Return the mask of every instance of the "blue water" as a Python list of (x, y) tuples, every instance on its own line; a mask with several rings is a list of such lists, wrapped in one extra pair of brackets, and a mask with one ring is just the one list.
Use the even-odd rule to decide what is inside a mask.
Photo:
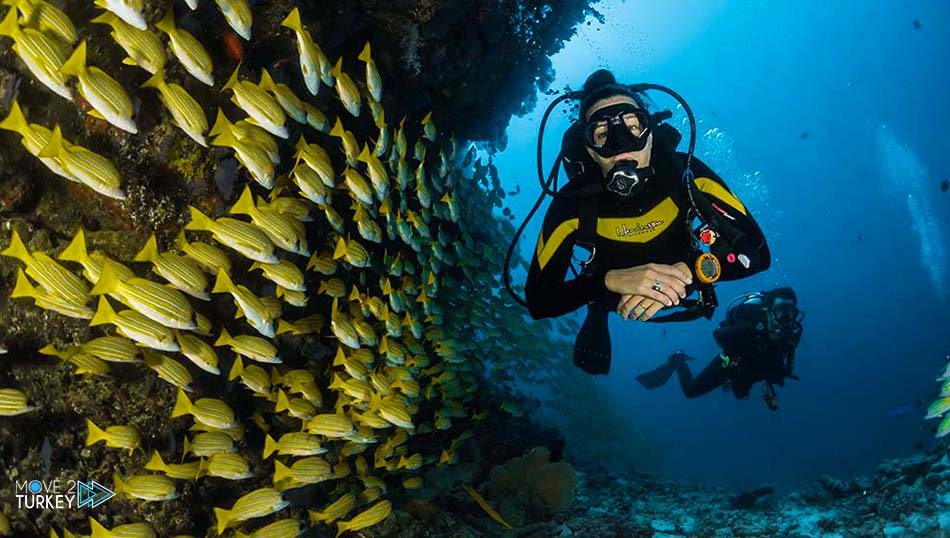
[[(824, 473), (843, 479), (872, 472), (883, 459), (911, 454), (916, 443), (932, 444), (934, 423), (922, 421), (950, 352), (950, 278), (947, 237), (950, 232), (950, 193), (940, 193), (939, 182), (950, 176), (946, 164), (950, 135), (945, 125), (950, 116), (950, 4), (941, 1), (877, 2), (672, 1), (661, 2), (603, 2), (596, 7), (606, 16), (605, 25), (591, 19), (553, 60), (556, 71), (555, 89), (580, 87), (588, 74), (600, 66), (613, 70), (620, 82), (653, 82), (673, 87), (689, 101), (700, 122), (697, 155), (713, 167), (748, 206), (768, 236), (773, 255), (773, 268), (761, 275), (717, 287), (723, 304), (737, 294), (782, 285), (794, 286), (807, 316), (795, 372), (802, 377), (779, 390), (780, 411), (767, 411), (757, 387), (746, 402), (720, 391), (685, 401), (676, 382), (649, 393), (632, 380), (634, 375), (657, 365), (677, 346), (697, 357), (692, 370), (702, 369), (717, 350), (710, 335), (725, 311), (722, 307), (712, 321), (657, 325), (611, 319), (615, 360), (611, 374), (597, 381), (614, 394), (633, 427), (664, 449), (666, 462), (658, 472), (672, 478), (737, 489), (769, 483), (785, 491), (808, 484)], [(509, 190), (521, 185), (521, 194), (508, 200), (519, 222), (539, 194), (534, 155), (540, 113), (553, 97), (541, 95), (535, 112), (511, 122), (507, 149), (494, 160)], [(570, 117), (558, 112), (548, 126), (546, 152), (549, 167)], [(524, 253), (533, 249), (542, 218), (539, 214), (525, 233)], [(924, 409), (889, 411), (921, 398)], [(672, 102), (657, 94), (660, 105)]]

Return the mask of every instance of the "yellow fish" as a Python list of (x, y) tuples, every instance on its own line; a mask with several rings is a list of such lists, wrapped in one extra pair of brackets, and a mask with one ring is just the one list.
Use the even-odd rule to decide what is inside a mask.
[(320, 177), (320, 181), (327, 187), (332, 189), (335, 185), (335, 174), (330, 157), (326, 151), (318, 144), (312, 144), (307, 142), (302, 134), (294, 148), (298, 150), (295, 156), (298, 168), (301, 160)]
[(375, 504), (366, 510), (357, 515), (348, 521), (339, 521), (337, 524), (338, 527), (337, 538), (344, 532), (358, 530), (369, 527), (385, 520), (390, 515), (392, 508), (390, 500), (384, 500)]
[(42, 289), (33, 286), (22, 270), (17, 268), (17, 278), (14, 289), (11, 294), (11, 298), (32, 298), (37, 306), (43, 309), (57, 312), (66, 316), (81, 319), (90, 319), (94, 316), (91, 308), (87, 307), (85, 299), (79, 300), (72, 298), (64, 298), (56, 294), (49, 293)]
[(307, 531), (306, 527), (299, 521), (295, 519), (281, 519), (258, 529), (250, 534), (246, 534), (240, 531), (236, 531), (236, 538), (294, 538), (301, 535)]
[(152, 452), (152, 456), (146, 464), (145, 469), (161, 472), (170, 478), (176, 479), (191, 480), (197, 479), (199, 470), (199, 462), (197, 461), (179, 464), (171, 464), (164, 462), (157, 450)]
[(0, 416), (13, 416), (33, 411), (37, 407), (28, 405), (27, 395), (18, 389), (8, 388), (2, 388), (0, 391)]
[(269, 397), (271, 392), (271, 384), (270, 379), (266, 371), (262, 368), (256, 365), (252, 364), (245, 366), (239, 354), (233, 364), (228, 379), (233, 380), (240, 377), (242, 384), (256, 394), (265, 397)]
[(158, 377), (179, 388), (192, 393), (194, 389), (194, 380), (189, 370), (179, 362), (165, 355), (147, 349), (143, 351), (144, 355), (144, 363), (158, 374)]
[(133, 476), (124, 480), (118, 473), (113, 473), (114, 489), (116, 495), (123, 495), (147, 501), (163, 501), (177, 499), (180, 495), (171, 479), (164, 475), (157, 475), (153, 474)]
[(207, 117), (200, 105), (185, 89), (176, 84), (165, 82), (163, 70), (159, 70), (155, 75), (142, 84), (142, 87), (156, 88), (160, 94), (161, 100), (172, 116), (174, 125), (176, 125), (197, 143), (203, 147), (207, 147), (207, 142), (205, 138), (205, 133), (208, 129)]
[(240, 197), (230, 210), (230, 214), (241, 214), (249, 216), (255, 225), (266, 233), (275, 245), (289, 252), (309, 256), (310, 252), (308, 248), (305, 228), (301, 222), (269, 208), (263, 208), (255, 204), (249, 186), (246, 186)]
[(147, 25), (143, 13), (143, 0), (94, 0), (95, 5), (111, 12), (129, 24), (141, 30), (147, 30)]
[(180, 349), (174, 338), (174, 334), (170, 329), (138, 312), (133, 310), (125, 310), (116, 314), (105, 297), (100, 297), (98, 308), (90, 322), (90, 326), (106, 324), (114, 324), (120, 334), (129, 338), (139, 343), (157, 350), (173, 352)]
[(262, 69), (261, 79), (258, 86), (265, 91), (270, 92), (284, 110), (286, 114), (299, 123), (307, 125), (307, 112), (304, 108), (303, 102), (298, 98), (290, 87), (285, 84), (275, 82), (269, 73), (266, 69)]
[(231, 28), (244, 39), (248, 41), (251, 39), (252, 13), (248, 0), (214, 0)]
[[(0, 129), (8, 130), (20, 134), (23, 147), (36, 158), (48, 144), (52, 131), (40, 125), (28, 123), (17, 101), (13, 100), (10, 111), (6, 118), (0, 122)], [(40, 158), (41, 162), (57, 175), (71, 181), (79, 181), (68, 173), (60, 159), (55, 158)]]
[(329, 61), (321, 49), (313, 40), (309, 32), (304, 29), (300, 17), (299, 10), (295, 7), (285, 19), (281, 22), (281, 26), (291, 29), (295, 32), (297, 39), (297, 46), (300, 59), (301, 72), (309, 92), (314, 96), (318, 95), (321, 78), (327, 86), (333, 86), (335, 82), (330, 72)]
[(287, 506), (289, 502), (284, 500), (280, 492), (271, 488), (260, 488), (239, 498), (229, 510), (215, 507), (214, 511), (217, 522), (217, 531), (220, 535), (228, 528), (234, 524), (255, 518), (263, 517), (276, 512)]
[(139, 350), (132, 341), (127, 338), (116, 336), (105, 336), (88, 341), (79, 346), (79, 352), (93, 356), (105, 361), (126, 363), (139, 361), (138, 356)]
[(72, 22), (64, 12), (55, 6), (44, 0), (5, 0), (1, 3), (16, 7), (22, 15), (24, 24), (31, 26), (35, 25), (43, 34), (51, 34), (63, 40), (66, 44), (71, 45), (78, 39), (78, 35)]
[(276, 99), (258, 86), (249, 82), (240, 80), (238, 76), (240, 65), (237, 66), (222, 91), (232, 90), (234, 94), (232, 100), (236, 105), (247, 113), (255, 123), (277, 137), (285, 139), (289, 136), (285, 125), (286, 121), (285, 113)]
[(102, 195), (115, 199), (124, 200), (126, 196), (120, 187), (120, 175), (118, 170), (112, 162), (106, 158), (81, 146), (70, 144), (63, 139), (59, 125), (55, 125), (46, 147), (37, 156), (41, 158), (55, 158), (59, 160), (68, 174), (77, 181), (91, 188)]
[(346, 156), (347, 164), (352, 167), (357, 166), (359, 153), (359, 146), (353, 134), (344, 128), (339, 117), (337, 117), (336, 121), (329, 134), (336, 137), (340, 138)]
[(155, 282), (136, 277), (121, 281), (118, 273), (112, 264), (107, 261), (104, 265), (100, 278), (90, 292), (90, 296), (116, 292), (122, 295), (123, 301), (128, 303), (137, 311), (153, 320), (167, 327), (189, 330), (197, 328), (193, 309), (185, 296), (179, 291)]
[(201, 398), (192, 403), (183, 390), (179, 390), (177, 400), (172, 412), (172, 418), (185, 415), (193, 415), (195, 420), (210, 427), (224, 430), (238, 426), (233, 410), (223, 401), (210, 398)]
[(268, 459), (275, 451), (280, 455), (311, 456), (325, 453), (329, 450), (322, 446), (319, 436), (310, 434), (306, 432), (291, 432), (281, 436), (279, 440), (275, 441), (269, 434), (265, 438), (265, 444), (263, 452), (263, 459)]
[(153, 264), (152, 271), (165, 279), (175, 288), (195, 298), (206, 301), (211, 300), (208, 291), (208, 280), (198, 264), (190, 258), (171, 252), (158, 253), (156, 237), (152, 233), (144, 246), (134, 257), (134, 261), (147, 261)]
[(359, 118), (361, 101), (358, 89), (353, 81), (342, 69), (342, 57), (340, 57), (331, 72), (335, 80), (335, 87), (341, 101), (348, 112), (355, 117)]
[(368, 41), (359, 55), (358, 59), (366, 63), (366, 83), (372, 98), (375, 102), (380, 102), (382, 98), (382, 80), (379, 72), (372, 58), (370, 44)]
[(232, 351), (238, 355), (246, 357), (261, 363), (278, 364), (282, 363), (275, 346), (269, 342), (259, 337), (248, 335), (241, 335), (231, 336), (226, 329), (222, 328), (221, 333), (217, 341), (215, 342), (215, 346), (222, 346), (226, 345), (230, 347)]
[(235, 285), (225, 272), (219, 271), (212, 293), (230, 293), (234, 299), (237, 306), (239, 314), (244, 316), (250, 325), (263, 335), (272, 338), (275, 334), (275, 318), (262, 300), (251, 292), (244, 285)]
[(241, 480), (249, 478), (253, 476), (248, 462), (240, 454), (234, 453), (219, 453), (201, 461), (198, 473), (202, 476), (208, 475), (223, 478), (230, 480)]
[[(141, 522), (119, 525), (116, 526), (111, 529), (106, 528), (93, 518), (89, 517), (91, 529), (90, 538), (156, 538), (156, 534), (152, 526), (146, 522)], [(64, 529), (64, 538), (68, 538), (73, 535)]]
[(278, 461), (275, 461), (275, 471), (273, 477), (273, 483), (276, 484), (288, 478), (292, 479), (296, 482), (302, 484), (314, 484), (331, 479), (335, 476), (329, 463), (320, 457), (312, 456), (295, 460), (291, 467), (287, 467)]
[(318, 512), (312, 510), (308, 510), (311, 524), (314, 525), (319, 522), (321, 522), (329, 524), (347, 515), (356, 505), (356, 497), (351, 493), (346, 493), (323, 510)]
[(192, 206), (188, 206), (192, 220), (185, 226), (185, 230), (202, 230), (211, 232), (216, 240), (223, 244), (232, 248), (248, 258), (265, 263), (276, 263), (280, 260), (273, 254), (274, 246), (267, 234), (252, 224), (234, 219), (229, 218), (211, 219)]
[(168, 35), (172, 52), (190, 74), (202, 83), (214, 87), (213, 66), (211, 58), (204, 46), (190, 33), (176, 27), (173, 8), (169, 8), (163, 18), (156, 24), (156, 28)]
[(5, 17), (0, 22), (0, 35), (10, 37), (14, 42), (12, 49), (39, 81), (52, 91), (68, 100), (72, 100), (72, 92), (67, 83), (66, 74), (62, 72), (62, 67), (66, 60), (68, 51), (55, 37), (50, 37), (38, 30), (31, 28), (21, 28), (17, 22), (17, 9), (9, 9)]
[(355, 427), (346, 415), (334, 413), (316, 415), (308, 422), (306, 426), (309, 433), (326, 436), (332, 438), (338, 438), (345, 437), (355, 432)]
[(138, 431), (135, 427), (130, 425), (124, 426), (111, 426), (103, 430), (94, 424), (92, 420), (86, 419), (88, 433), (85, 446), (90, 446), (103, 440), (108, 447), (128, 449), (130, 456), (136, 448), (142, 449), (140, 435)]
[(209, 134), (217, 135), (212, 141), (212, 146), (229, 147), (235, 150), (237, 159), (248, 171), (256, 182), (267, 189), (273, 189), (275, 173), (273, 160), (267, 150), (259, 144), (248, 142), (244, 139), (239, 138), (236, 134), (235, 125), (230, 122), (219, 108), (217, 119)]
[(191, 454), (201, 457), (210, 457), (216, 454), (235, 453), (237, 450), (231, 437), (226, 433), (222, 431), (208, 431), (196, 435), (190, 441), (186, 435), (183, 441), (183, 455)]
[(229, 274), (231, 270), (231, 263), (226, 254), (218, 248), (203, 242), (198, 242), (188, 243), (183, 229), (179, 234), (176, 240), (175, 247), (195, 261), (207, 272), (215, 276), (220, 268)]
[(127, 93), (120, 83), (99, 68), (86, 65), (86, 42), (82, 40), (61, 68), (64, 74), (77, 77), (79, 82), (79, 91), (82, 96), (92, 107), (90, 115), (102, 119), (123, 130), (133, 134), (137, 133), (137, 128), (132, 117), (133, 109), (131, 100)]
[[(512, 526), (505, 521), (498, 512), (493, 509), (482, 496), (469, 486), (464, 486), (465, 489), (469, 494), (490, 517), (508, 529), (512, 529)], [(442, 454), (445, 454), (444, 450)]]
[(167, 62), (167, 58), (163, 44), (157, 35), (148, 29), (141, 30), (127, 23), (110, 12), (106, 12), (90, 21), (94, 23), (106, 24), (112, 27), (111, 35), (128, 56), (122, 63), (129, 65), (136, 65), (153, 75), (161, 71)]

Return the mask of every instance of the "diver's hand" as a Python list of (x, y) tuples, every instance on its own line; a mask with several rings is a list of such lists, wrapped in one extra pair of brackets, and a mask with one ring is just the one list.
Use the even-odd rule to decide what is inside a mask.
[[(641, 296), (660, 303), (664, 306), (672, 306), (679, 303), (680, 299), (686, 298), (686, 286), (692, 283), (692, 277), (688, 267), (683, 261), (674, 265), (658, 264), (653, 263), (627, 268), (609, 270), (605, 276), (605, 285), (611, 291), (622, 295)], [(653, 289), (657, 283), (659, 290)]]
[(642, 321), (647, 321), (655, 315), (660, 310), (664, 308), (664, 304), (649, 298), (639, 295), (622, 295), (618, 305), (617, 312), (625, 319), (630, 319)]

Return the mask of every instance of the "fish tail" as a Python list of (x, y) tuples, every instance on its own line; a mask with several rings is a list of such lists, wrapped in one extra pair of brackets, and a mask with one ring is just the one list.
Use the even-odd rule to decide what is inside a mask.
[(299, 9), (295, 7), (285, 19), (281, 22), (281, 26), (288, 28), (296, 32), (301, 33), (303, 32), (303, 28), (302, 23), (299, 12)]
[(224, 327), (222, 327), (221, 333), (218, 339), (215, 341), (214, 346), (218, 346), (229, 345), (233, 343), (233, 339)]
[(73, 239), (70, 243), (56, 258), (63, 261), (70, 261), (77, 262), (83, 265), (87, 264), (91, 261), (89, 257), (86, 245), (83, 228), (81, 226), (76, 233)]
[(185, 230), (194, 230), (213, 231), (214, 227), (214, 221), (193, 206), (188, 206), (190, 214), (190, 221), (185, 225)]
[(41, 158), (52, 158), (61, 156), (65, 149), (63, 143), (63, 139), (60, 126), (56, 124), (46, 146), (41, 150), (37, 156)]
[(82, 40), (64, 64), (62, 65), (61, 70), (64, 74), (79, 77), (86, 69), (86, 41)]
[(349, 529), (348, 522), (345, 522), (341, 521), (337, 523), (338, 527), (338, 531), (335, 538), (339, 538), (340, 535), (345, 532)]
[(169, 8), (165, 15), (164, 15), (160, 21), (156, 23), (156, 28), (161, 31), (167, 34), (173, 34), (176, 30), (176, 26), (174, 16), (174, 8)]
[(263, 459), (265, 460), (269, 458), (271, 454), (272, 454), (279, 449), (279, 445), (273, 438), (273, 437), (268, 434), (265, 437), (265, 442), (263, 452)]
[[(237, 289), (228, 275), (224, 270), (219, 268), (213, 289), (212, 288), (212, 293), (233, 293)], [(222, 328), (222, 335), (227, 333)]]
[(262, 69), (261, 73), (261, 77), (259, 87), (265, 91), (274, 91), (276, 87), (275, 83), (267, 69)]
[(272, 367), (270, 377), (272, 385), (283, 384), (283, 377), (277, 367)]
[(421, 121), (421, 124), (424, 125), (428, 124), (431, 120), (431, 116), (432, 112), (430, 111), (431, 112), (427, 113)]
[(105, 296), (101, 296), (99, 302), (98, 307), (92, 319), (90, 320), (89, 325), (93, 326), (111, 323), (111, 322), (117, 318), (117, 314), (113, 309)]
[(370, 150), (369, 152), (368, 144), (364, 143), (363, 147), (357, 158), (357, 161), (362, 162), (368, 163), (370, 158)]
[(167, 471), (168, 467), (161, 457), (157, 450), (153, 450), (153, 452), (148, 462), (146, 463), (145, 468), (149, 470), (160, 471), (164, 472)]
[(146, 261), (154, 263), (158, 258), (159, 254), (157, 246), (157, 241), (155, 235), (151, 234), (144, 247), (136, 255), (133, 259), (133, 261), (138, 261), (142, 262)]
[[(289, 400), (286, 394), (282, 389), (278, 389), (277, 401), (275, 408), (275, 412), (279, 413), (289, 409)], [(275, 478), (275, 482), (277, 481)]]
[(372, 61), (371, 54), (371, 47), (369, 41), (367, 41), (364, 47), (358, 57), (358, 60), (368, 63)]
[(25, 297), (34, 299), (38, 297), (37, 289), (32, 285), (24, 273), (23, 270), (18, 268), (17, 278), (14, 289), (11, 294), (11, 298), (20, 298)]
[(12, 38), (21, 31), (17, 22), (17, 10), (14, 8), (9, 10), (0, 23), (0, 35), (6, 36)]
[(256, 206), (254, 204), (253, 197), (249, 186), (246, 186), (238, 200), (230, 209), (229, 213), (234, 214), (238, 214), (249, 215), (256, 210)]
[(292, 472), (290, 468), (283, 464), (279, 461), (275, 460), (275, 470), (273, 478), (273, 483), (275, 484), (286, 478), (290, 477)]
[(233, 89), (239, 82), (238, 74), (241, 66), (241, 64), (239, 63), (223, 88), (222, 91)]
[(215, 517), (217, 521), (217, 531), (219, 535), (223, 533), (227, 528), (231, 518), (231, 514), (230, 510), (214, 507), (214, 511)]
[(104, 12), (90, 21), (92, 23), (108, 24), (111, 25), (114, 23), (117, 18), (112, 12), (108, 11), (104, 11)]
[(88, 428), (88, 433), (85, 446), (90, 446), (100, 441), (106, 440), (107, 436), (106, 432), (94, 424), (90, 419), (86, 419), (86, 423)]
[(340, 76), (342, 72), (342, 55), (331, 70), (331, 74), (336, 78), (340, 77)]
[(198, 469), (197, 476), (198, 477), (204, 476), (208, 474), (208, 469), (210, 466), (210, 458), (201, 458), (199, 461), (199, 465)]
[[(106, 528), (96, 520), (90, 516), (89, 521), (91, 528), (90, 538), (111, 538), (112, 534), (109, 529)], [(64, 528), (64, 533), (66, 532)]]
[(161, 92), (166, 86), (163, 70), (159, 69), (155, 74), (143, 83), (140, 87), (143, 88), (153, 88), (157, 89)]
[(22, 135), (26, 133), (29, 127), (25, 117), (17, 101), (13, 100), (10, 111), (6, 118), (0, 121), (0, 129), (9, 130), (18, 133)]
[(128, 490), (127, 485), (119, 473), (113, 473), (113, 479), (115, 494), (120, 495)]
[(233, 123), (229, 120), (222, 110), (219, 107), (215, 122), (208, 133), (211, 136), (215, 136), (223, 133), (227, 131), (231, 131), (233, 127)]
[(183, 438), (183, 443), (182, 462), (184, 462), (185, 456), (193, 451), (193, 445), (186, 434)]
[(344, 129), (341, 121), (338, 116), (334, 125), (329, 134), (332, 136), (334, 136), (342, 138), (344, 135)]
[[(173, 418), (186, 415), (193, 413), (193, 405), (183, 390), (179, 389), (175, 405), (174, 405), (171, 417)], [(188, 445), (187, 436), (185, 442), (187, 452)]]
[(228, 381), (231, 381), (237, 378), (244, 372), (244, 368), (242, 360), (240, 355), (237, 356), (229, 373)]
[(119, 284), (119, 276), (111, 260), (105, 260), (99, 279), (90, 291), (90, 295), (101, 295), (117, 291)]

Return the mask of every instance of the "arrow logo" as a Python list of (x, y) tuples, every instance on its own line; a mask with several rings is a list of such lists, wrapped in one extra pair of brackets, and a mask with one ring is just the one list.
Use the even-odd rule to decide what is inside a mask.
[(86, 483), (77, 480), (78, 508), (88, 507), (95, 508), (107, 501), (116, 495), (114, 492), (94, 481)]

